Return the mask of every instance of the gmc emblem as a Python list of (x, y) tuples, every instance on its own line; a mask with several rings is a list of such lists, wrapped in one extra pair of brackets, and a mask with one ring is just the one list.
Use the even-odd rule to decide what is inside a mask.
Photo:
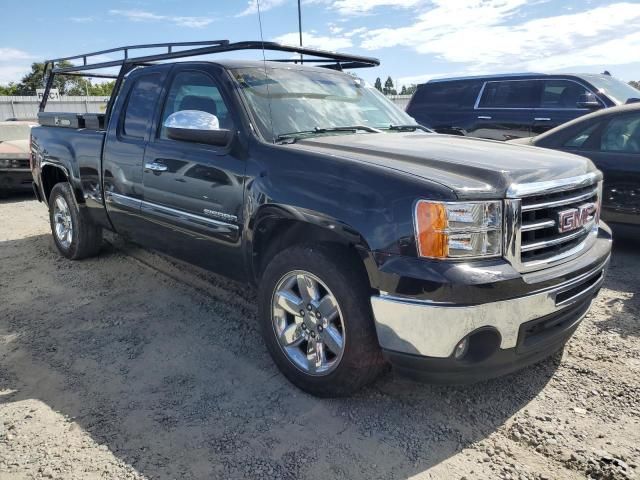
[(580, 228), (595, 219), (597, 213), (598, 207), (596, 203), (588, 203), (578, 207), (560, 211), (557, 213), (558, 217), (558, 229), (560, 233), (568, 232)]

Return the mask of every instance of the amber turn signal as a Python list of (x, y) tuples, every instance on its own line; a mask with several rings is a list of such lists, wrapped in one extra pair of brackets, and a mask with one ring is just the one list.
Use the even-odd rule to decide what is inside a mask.
[(446, 210), (443, 204), (420, 201), (416, 204), (415, 217), (415, 222), (417, 243), (419, 255), (424, 257), (445, 258), (448, 256), (448, 236), (445, 231), (448, 223)]

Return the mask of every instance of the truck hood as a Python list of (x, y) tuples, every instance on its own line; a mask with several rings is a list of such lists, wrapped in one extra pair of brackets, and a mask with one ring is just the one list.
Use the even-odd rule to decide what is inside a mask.
[(13, 159), (18, 158), (20, 159), (29, 158), (30, 150), (30, 144), (29, 140), (13, 140), (9, 141), (0, 141), (0, 158), (9, 158)]
[(337, 156), (354, 161), (359, 161), (421, 177), (439, 183), (452, 189), (459, 198), (472, 198), (485, 197), (502, 198), (511, 184), (540, 182), (578, 176), (596, 170), (589, 159), (558, 151), (466, 137), (425, 133), (364, 133), (360, 134), (325, 136), (303, 139), (289, 146), (294, 148)]

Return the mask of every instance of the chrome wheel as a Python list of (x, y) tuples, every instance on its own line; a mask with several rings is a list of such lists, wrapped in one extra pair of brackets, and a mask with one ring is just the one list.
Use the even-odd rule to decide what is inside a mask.
[(64, 197), (58, 196), (55, 200), (53, 208), (54, 232), (59, 243), (64, 249), (68, 249), (72, 243), (73, 235), (73, 226), (70, 208)]
[(277, 283), (272, 298), (272, 322), (274, 331), (280, 346), (288, 358), (297, 368), (310, 375), (326, 375), (336, 368), (343, 356), (345, 343), (345, 333), (342, 314), (334, 296), (325, 284), (314, 275), (305, 271), (294, 271), (286, 274)]

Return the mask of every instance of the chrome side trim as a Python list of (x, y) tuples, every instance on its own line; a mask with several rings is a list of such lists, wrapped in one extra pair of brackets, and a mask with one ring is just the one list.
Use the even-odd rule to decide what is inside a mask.
[(112, 192), (106, 192), (105, 198), (106, 202), (111, 203), (124, 207), (135, 210), (139, 210), (141, 206), (142, 200)]
[[(496, 328), (501, 337), (500, 349), (514, 348), (517, 344), (520, 326), (524, 323), (562, 310), (584, 299), (600, 287), (605, 279), (603, 274), (609, 259), (602, 263), (598, 261), (598, 265), (586, 274), (559, 285), (528, 296), (479, 305), (455, 307), (386, 295), (372, 296), (371, 301), (378, 339), (382, 348), (399, 352), (432, 357), (447, 358), (451, 356), (457, 343), (470, 333), (482, 327)], [(587, 282), (596, 275), (601, 276), (595, 283), (559, 303), (556, 300), (557, 295), (573, 288), (583, 282)]]
[(540, 182), (519, 184), (515, 183), (510, 186), (506, 193), (507, 198), (520, 198), (525, 196), (549, 194), (588, 186), (602, 180), (603, 176), (601, 171), (591, 172), (586, 174), (568, 178)]
[(135, 209), (139, 209), (145, 213), (156, 214), (164, 214), (174, 219), (182, 220), (186, 220), (210, 226), (221, 227), (238, 230), (239, 226), (234, 224), (225, 222), (211, 218), (198, 215), (149, 202), (124, 195), (111, 192), (107, 192), (106, 196), (107, 202), (115, 203), (119, 205)]

